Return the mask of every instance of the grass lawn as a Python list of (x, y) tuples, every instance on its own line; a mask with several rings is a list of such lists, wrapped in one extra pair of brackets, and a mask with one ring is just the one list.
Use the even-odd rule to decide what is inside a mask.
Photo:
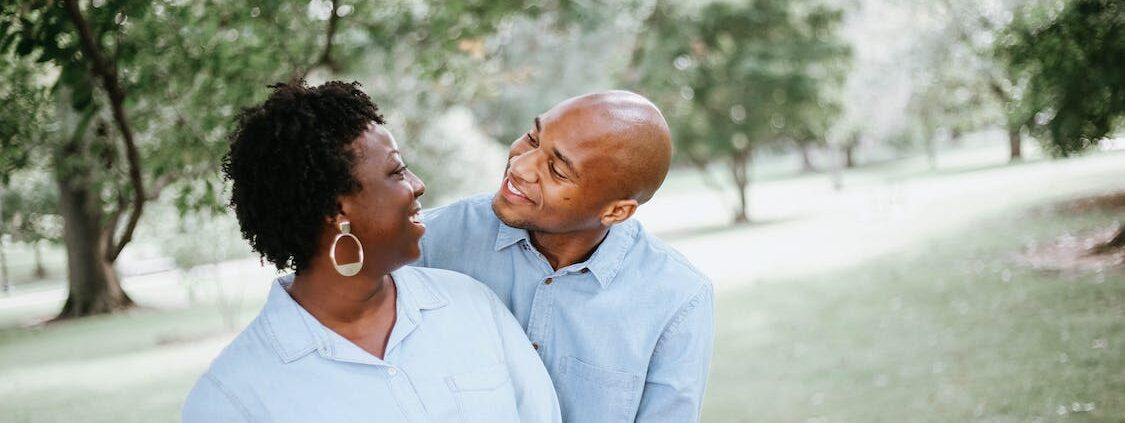
[(1123, 216), (1106, 210), (1072, 213), (1044, 207), (1012, 216), (983, 221), (972, 230), (921, 243), (917, 248), (859, 265), (850, 270), (722, 292), (718, 300), (716, 350), (704, 413), (705, 422), (932, 422), (1125, 421), (1125, 267), (1085, 272), (1039, 271), (1017, 264), (1015, 256), (1032, 242), (1050, 242), (1063, 233), (1081, 234), (1106, 228)]
[[(1081, 234), (1106, 228), (1121, 217), (1121, 210), (1062, 211), (1048, 206), (987, 218), (967, 230), (913, 243), (905, 250), (840, 271), (723, 290), (718, 295), (716, 350), (704, 413), (705, 422), (800, 422), (1125, 421), (1125, 272), (1122, 267), (1086, 272), (1047, 272), (1022, 266), (1014, 256), (1031, 244), (1051, 242), (1064, 233)], [(36, 329), (0, 328), (0, 422), (149, 422), (178, 420), (178, 409), (191, 384), (230, 337), (213, 305), (137, 312), (93, 318)], [(240, 314), (243, 325), (257, 312), (260, 301), (247, 301)]]

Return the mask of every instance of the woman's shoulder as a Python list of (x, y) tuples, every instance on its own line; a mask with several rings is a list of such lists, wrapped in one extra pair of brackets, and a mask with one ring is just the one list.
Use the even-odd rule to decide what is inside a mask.
[(443, 269), (409, 266), (405, 266), (397, 272), (408, 275), (416, 279), (415, 284), (451, 302), (484, 302), (491, 301), (491, 297), (495, 295), (485, 284), (470, 276), (459, 272)]

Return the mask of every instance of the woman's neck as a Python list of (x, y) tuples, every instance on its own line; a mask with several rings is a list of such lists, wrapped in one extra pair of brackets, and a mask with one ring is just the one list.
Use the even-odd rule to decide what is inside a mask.
[(299, 273), (295, 278), (288, 290), (291, 297), (311, 314), (327, 326), (331, 327), (330, 323), (349, 324), (359, 322), (383, 311), (389, 303), (393, 313), (396, 290), (389, 271), (380, 271), (376, 269), (366, 270), (354, 276), (346, 277), (340, 274), (331, 266), (315, 264), (319, 262), (329, 262), (325, 260), (312, 260), (313, 264)]

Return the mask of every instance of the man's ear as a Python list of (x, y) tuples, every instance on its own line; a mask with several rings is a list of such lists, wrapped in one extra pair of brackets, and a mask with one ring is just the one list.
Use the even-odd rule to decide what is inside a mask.
[(611, 203), (604, 211), (600, 219), (603, 225), (608, 226), (622, 222), (633, 216), (639, 204), (635, 199), (627, 199), (625, 200), (618, 200)]

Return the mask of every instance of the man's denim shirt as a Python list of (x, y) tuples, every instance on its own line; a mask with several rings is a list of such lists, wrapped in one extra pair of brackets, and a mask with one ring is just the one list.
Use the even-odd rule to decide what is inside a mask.
[(681, 423), (698, 421), (711, 358), (714, 333), (712, 283), (677, 252), (644, 231), (638, 222), (631, 219), (616, 225), (588, 260), (555, 271), (531, 243), (528, 232), (507, 226), (498, 220), (491, 208), (492, 195), (484, 195), (425, 212), (423, 219), (428, 229), (422, 241), (423, 256), (418, 265), (453, 270), (470, 275), (492, 288), (525, 330), (552, 378), (558, 392), (564, 423), (668, 422)]
[(486, 287), (468, 277), (449, 271), (406, 267), (392, 273), (396, 286), (396, 316), (383, 359), (377, 358), (326, 327), (291, 298), (285, 289), (292, 283), (292, 274), (276, 279), (261, 313), (220, 355), (193, 388), (183, 408), (183, 422), (410, 422), (414, 423), (559, 422), (558, 404), (549, 377), (516, 322)]

